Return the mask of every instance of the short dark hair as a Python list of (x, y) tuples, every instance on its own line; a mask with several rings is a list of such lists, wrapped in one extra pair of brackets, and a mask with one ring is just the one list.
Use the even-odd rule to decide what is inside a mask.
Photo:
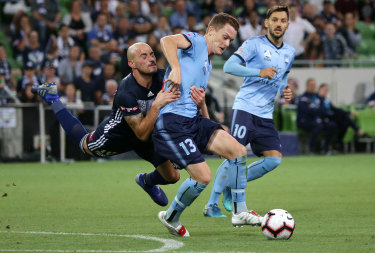
[(271, 15), (275, 12), (286, 12), (288, 20), (289, 20), (289, 10), (288, 6), (278, 5), (276, 5), (268, 9), (267, 13), (266, 14), (266, 19), (269, 19)]
[(219, 13), (214, 15), (208, 25), (209, 28), (210, 26), (214, 27), (216, 31), (217, 30), (221, 29), (223, 27), (227, 24), (231, 25), (238, 33), (239, 27), (239, 23), (237, 20), (237, 19), (230, 15), (225, 13)]

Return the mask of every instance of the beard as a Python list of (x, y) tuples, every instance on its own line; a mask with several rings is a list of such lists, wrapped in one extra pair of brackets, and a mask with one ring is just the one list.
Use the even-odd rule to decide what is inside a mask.
[(284, 36), (285, 32), (285, 29), (280, 35), (276, 35), (273, 30), (269, 29), (271, 30), (269, 30), (270, 34), (274, 40), (278, 40)]
[(155, 67), (155, 70), (150, 70), (148, 67), (140, 68), (137, 67), (138, 72), (143, 75), (152, 75), (156, 73), (157, 71), (157, 67)]

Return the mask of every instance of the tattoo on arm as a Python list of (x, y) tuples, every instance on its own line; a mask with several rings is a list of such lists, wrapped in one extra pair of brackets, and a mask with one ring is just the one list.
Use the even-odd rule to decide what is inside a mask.
[(142, 120), (144, 117), (142, 113), (138, 113), (140, 114), (128, 116), (124, 116), (125, 119), (127, 123), (133, 131), (134, 133), (137, 126)]

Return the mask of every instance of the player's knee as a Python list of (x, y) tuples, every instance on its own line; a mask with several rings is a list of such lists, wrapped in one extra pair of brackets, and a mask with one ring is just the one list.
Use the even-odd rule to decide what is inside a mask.
[(278, 166), (281, 164), (282, 158), (280, 157), (265, 157), (264, 160), (264, 167), (267, 171), (268, 172), (269, 172), (273, 170)]
[(166, 179), (167, 182), (171, 184), (173, 184), (179, 181), (180, 177), (180, 174), (178, 170), (174, 170), (174, 172), (169, 174), (168, 175)]
[(203, 175), (199, 175), (199, 177), (194, 179), (196, 181), (200, 183), (200, 184), (207, 185), (210, 183), (211, 177), (209, 174), (205, 174)]

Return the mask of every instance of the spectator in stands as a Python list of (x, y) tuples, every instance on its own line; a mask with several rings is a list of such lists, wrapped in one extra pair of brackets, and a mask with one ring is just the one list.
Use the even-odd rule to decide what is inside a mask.
[(148, 16), (152, 25), (153, 29), (155, 29), (156, 28), (159, 21), (160, 16), (162, 15), (160, 10), (158, 1), (154, 0), (149, 0), (150, 10), (150, 14)]
[(82, 75), (79, 77), (75, 79), (74, 84), (76, 88), (76, 89), (81, 91), (81, 98), (83, 102), (94, 102), (95, 100), (95, 93), (97, 89), (96, 85), (97, 83), (95, 79), (94, 79), (92, 75), (93, 69), (93, 64), (90, 60), (86, 60), (83, 62), (82, 71)]
[[(245, 20), (244, 18), (244, 23), (241, 24), (239, 30), (239, 35), (242, 43), (245, 40), (255, 36), (260, 36), (262, 27), (259, 22), (259, 18), (258, 13), (254, 10), (251, 11), (249, 13)], [(254, 0), (250, 0), (252, 1)]]
[(323, 3), (323, 9), (320, 15), (322, 17), (325, 24), (330, 23), (334, 24), (338, 26), (340, 25), (340, 21), (335, 13), (335, 8), (332, 2), (332, 0), (324, 0)]
[(129, 20), (126, 16), (119, 18), (118, 25), (116, 30), (114, 34), (114, 40), (116, 41), (117, 47), (116, 51), (118, 54), (122, 54), (123, 53), (125, 48), (128, 48), (128, 43), (129, 39), (135, 37), (135, 33), (133, 31), (129, 30)]
[(34, 23), (34, 27), (39, 33), (40, 42), (44, 46), (46, 43), (50, 34), (55, 34), (61, 20), (60, 8), (57, 1), (53, 0), (40, 0), (36, 1), (31, 1), (31, 10), (33, 18)]
[(43, 68), (43, 73), (41, 77), (40, 78), (40, 83), (53, 82), (55, 82), (57, 86), (59, 94), (63, 94), (64, 88), (61, 84), (60, 79), (56, 74), (56, 68), (55, 64), (51, 61), (46, 61)]
[(324, 124), (322, 117), (322, 109), (320, 105), (320, 100), (316, 92), (316, 82), (313, 78), (309, 78), (306, 83), (306, 91), (300, 96), (298, 100), (297, 113), (297, 127), (302, 130), (306, 131), (309, 136), (309, 151), (312, 153), (316, 153), (316, 148), (318, 141), (319, 135), (324, 133), (324, 147), (323, 152), (328, 154), (331, 144), (332, 138), (335, 128), (335, 126), (328, 124)]
[(312, 23), (314, 19), (317, 15), (317, 10), (316, 6), (310, 3), (307, 2), (303, 4), (302, 11), (302, 18), (306, 19), (307, 20), (311, 23)]
[(354, 16), (352, 12), (347, 12), (344, 17), (344, 25), (343, 27), (339, 29), (338, 33), (342, 35), (344, 38), (350, 50), (351, 55), (349, 56), (356, 58), (357, 58), (356, 50), (357, 46), (361, 43), (362, 39), (360, 32), (356, 29)]
[(32, 27), (30, 22), (30, 18), (25, 14), (24, 14), (20, 16), (16, 22), (16, 27), (15, 31), (12, 36), (12, 40), (13, 54), (14, 57), (22, 60), (22, 53), (25, 49), (27, 45), (29, 35), (32, 30)]
[(299, 16), (298, 7), (295, 5), (291, 5), (289, 9), (290, 20), (289, 21), (289, 26), (285, 33), (285, 42), (292, 46), (296, 50), (296, 54), (295, 59), (304, 59), (305, 45), (306, 41), (305, 36), (307, 33), (307, 36), (314, 32), (315, 32), (315, 28), (308, 20), (304, 19)]
[(95, 23), (97, 23), (97, 20), (100, 14), (104, 15), (106, 18), (107, 23), (112, 27), (115, 27), (116, 25), (114, 20), (113, 15), (110, 11), (109, 6), (109, 0), (100, 0), (100, 1), (96, 1), (97, 4), (99, 2), (99, 6), (95, 6), (97, 7), (95, 11), (92, 12), (91, 16), (91, 20)]
[(91, 31), (92, 27), (92, 22), (90, 16), (90, 14), (86, 12), (82, 12), (82, 5), (80, 0), (73, 0), (71, 3), (71, 9), (70, 13), (66, 14), (63, 19), (63, 23), (69, 27), (70, 29), (70, 34), (72, 37), (81, 48), (86, 52), (87, 48), (86, 45), (86, 36), (89, 31)]
[(157, 26), (153, 33), (157, 36), (158, 40), (161, 40), (159, 39), (168, 35), (171, 35), (172, 33), (171, 29), (169, 25), (168, 18), (165, 16), (160, 16), (158, 21)]
[(358, 21), (358, 6), (355, 0), (338, 0), (336, 1), (335, 2), (335, 7), (337, 15), (340, 20), (343, 20), (345, 15), (348, 13), (352, 13), (356, 21), (357, 19)]
[(232, 1), (222, 0), (214, 0), (214, 7), (211, 12), (211, 16), (213, 16), (215, 14), (223, 12), (232, 15), (233, 13), (233, 5)]
[(59, 60), (70, 57), (69, 56), (69, 52), (71, 47), (75, 44), (74, 40), (70, 35), (70, 30), (68, 26), (64, 24), (62, 24), (61, 26), (60, 24), (59, 35), (56, 40), (56, 42), (58, 50)]
[[(334, 24), (330, 23), (327, 23), (325, 29), (325, 34), (322, 39), (323, 48), (324, 54), (324, 59), (327, 60), (340, 60), (343, 58), (348, 58), (351, 53), (351, 52), (347, 45), (345, 40), (341, 34), (336, 33), (336, 28)], [(327, 66), (338, 66), (341, 64), (338, 62), (336, 63), (329, 63), (325, 65)]]
[(348, 128), (351, 127), (358, 136), (363, 137), (365, 134), (358, 126), (355, 121), (351, 119), (351, 116), (358, 116), (354, 111), (354, 113), (348, 112), (334, 106), (327, 97), (330, 89), (328, 84), (324, 83), (319, 86), (318, 92), (318, 96), (320, 100), (320, 105), (322, 109), (322, 118), (324, 123), (337, 127), (335, 132), (337, 136), (338, 149), (342, 150), (343, 146), (343, 140)]
[(171, 27), (180, 27), (188, 30), (187, 21), (188, 14), (185, 7), (185, 1), (183, 0), (176, 0), (174, 7), (174, 11), (170, 17), (169, 20)]
[(60, 97), (60, 101), (64, 104), (67, 105), (69, 104), (82, 105), (82, 100), (76, 96), (76, 89), (74, 84), (73, 83), (69, 83), (65, 85), (65, 92), (64, 90), (65, 95)]
[(118, 27), (118, 23), (119, 23), (121, 18), (126, 17), (127, 8), (126, 4), (122, 2), (118, 2), (118, 3), (115, 10), (115, 14), (113, 18), (116, 26), (111, 28), (113, 28), (113, 31), (116, 31)]
[(25, 89), (26, 85), (30, 83), (36, 86), (37, 86), (40, 84), (38, 79), (36, 75), (36, 68), (35, 64), (31, 61), (28, 61), (24, 66), (24, 74), (22, 78), (22, 79), (19, 80), (17, 84), (17, 93), (18, 97), (21, 97), (22, 91)]
[(62, 60), (59, 65), (58, 67), (58, 71), (60, 79), (62, 84), (65, 85), (69, 83), (73, 83), (75, 79), (79, 76), (81, 76), (82, 70), (82, 62), (80, 59), (80, 48), (77, 46), (79, 45), (75, 45), (70, 48), (69, 53), (69, 57)]
[(92, 75), (96, 78), (103, 74), (102, 73), (104, 66), (104, 64), (101, 55), (101, 50), (98, 46), (94, 45), (89, 48), (89, 55), (88, 59), (90, 60), (91, 65), (93, 68), (93, 70)]
[(42, 66), (43, 61), (44, 63), (44, 51), (41, 46), (39, 42), (39, 37), (38, 32), (34, 30), (30, 32), (28, 40), (29, 43), (28, 43), (23, 52), (23, 62), (26, 63), (29, 61), (31, 61), (35, 64), (37, 72), (37, 76), (41, 74)]
[(313, 23), (312, 23), (320, 37), (324, 36), (324, 32), (325, 24), (322, 16), (319, 15), (317, 16), (313, 19)]
[(139, 4), (137, 0), (130, 0), (128, 4), (129, 13), (128, 18), (129, 18), (130, 30), (134, 31), (135, 35), (136, 33), (136, 38), (137, 42), (145, 42), (147, 38), (147, 34), (152, 30), (152, 25), (150, 20), (139, 12)]
[(15, 91), (17, 86), (17, 85), (12, 75), (12, 69), (8, 61), (7, 54), (3, 45), (3, 44), (0, 43), (0, 72), (2, 73), (5, 84), (10, 90)]
[(106, 92), (103, 94), (101, 103), (105, 105), (112, 105), (114, 97), (116, 93), (118, 85), (116, 80), (110, 79), (111, 80), (107, 80), (105, 84), (105, 88)]
[(102, 51), (103, 56), (107, 57), (109, 60), (111, 52), (111, 51), (115, 51), (117, 47), (116, 42), (113, 38), (112, 28), (110, 24), (108, 24), (107, 20), (107, 16), (103, 13), (99, 13), (95, 24), (93, 28), (88, 34), (87, 39), (90, 46), (95, 46), (99, 47)]
[[(305, 59), (310, 60), (324, 60), (324, 53), (322, 41), (320, 35), (317, 33), (312, 33), (306, 41), (305, 54)], [(325, 66), (321, 63), (317, 63), (319, 64), (314, 64), (314, 67), (321, 67)]]
[(23, 103), (35, 103), (39, 101), (38, 98), (38, 96), (31, 92), (31, 88), (32, 88), (34, 84), (32, 83), (27, 83), (21, 93), (20, 100)]
[(48, 62), (53, 65), (56, 71), (56, 74), (58, 74), (59, 58), (59, 53), (56, 41), (56, 37), (54, 35), (50, 37), (51, 41), (49, 44), (49, 45), (46, 50), (47, 51), (43, 62), (43, 67), (46, 62)]
[(197, 21), (195, 15), (191, 14), (189, 14), (187, 18), (187, 28), (188, 26), (187, 30), (192, 32), (196, 32), (195, 27), (197, 23)]
[(359, 20), (363, 21), (367, 23), (370, 23), (375, 21), (375, 2), (372, 0), (359, 0), (358, 2), (359, 16)]
[(117, 80), (117, 73), (115, 64), (114, 64), (109, 63), (105, 64), (103, 71), (103, 75), (99, 76), (96, 80), (95, 100), (96, 104), (100, 104), (102, 100), (102, 96), (105, 92), (106, 90), (105, 86), (107, 81), (110, 80)]
[(256, 11), (257, 13), (257, 5), (255, 2), (255, 0), (245, 0), (243, 4), (243, 7), (241, 6), (243, 9), (239, 15), (238, 18), (238, 22), (239, 20), (240, 25), (244, 25), (248, 20), (250, 16), (252, 11)]

